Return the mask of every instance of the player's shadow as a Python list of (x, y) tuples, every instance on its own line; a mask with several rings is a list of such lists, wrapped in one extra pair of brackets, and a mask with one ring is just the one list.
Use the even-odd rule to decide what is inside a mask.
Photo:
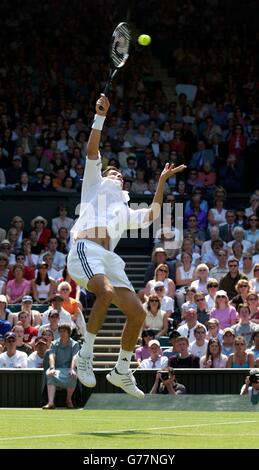
[(120, 436), (124, 435), (126, 436), (135, 435), (142, 434), (140, 435), (146, 434), (150, 434), (150, 433), (140, 430), (127, 430), (123, 431), (117, 431), (107, 432), (103, 431), (97, 432), (99, 431), (93, 432), (79, 432), (75, 434), (79, 435), (88, 436), (93, 436), (100, 437), (100, 435), (103, 437), (107, 437), (107, 438), (120, 435)]

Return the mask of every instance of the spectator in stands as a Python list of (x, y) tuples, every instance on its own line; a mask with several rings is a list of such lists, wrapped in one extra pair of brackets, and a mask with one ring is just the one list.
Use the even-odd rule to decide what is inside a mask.
[(32, 228), (37, 234), (37, 241), (38, 243), (43, 245), (44, 247), (48, 245), (49, 240), (51, 236), (51, 230), (47, 228), (47, 224), (48, 224), (47, 220), (41, 216), (38, 216), (33, 219), (32, 218), (31, 224)]
[(8, 272), (9, 258), (7, 254), (1, 251), (0, 254), (0, 281), (6, 283), (8, 278)]
[(202, 291), (197, 291), (195, 295), (194, 296), (194, 301), (197, 307), (197, 318), (198, 322), (204, 324), (202, 325), (206, 325), (207, 322), (210, 318), (210, 311), (206, 303), (206, 299), (204, 293), (200, 292)]
[(154, 278), (154, 273), (157, 266), (161, 264), (165, 264), (168, 266), (169, 270), (169, 278), (173, 280), (175, 279), (175, 262), (174, 262), (167, 260), (167, 255), (164, 249), (160, 247), (156, 247), (158, 248), (155, 248), (152, 254), (151, 260), (151, 264), (148, 265), (144, 278), (144, 284), (146, 285), (148, 281)]
[(245, 239), (251, 243), (253, 248), (258, 238), (259, 241), (259, 236), (258, 219), (256, 215), (252, 215), (248, 217), (247, 225), (248, 223), (248, 228), (245, 234)]
[(229, 145), (229, 153), (234, 155), (237, 157), (243, 154), (246, 147), (246, 138), (244, 135), (244, 131), (241, 125), (237, 124), (235, 127), (231, 136), (228, 143)]
[[(257, 240), (255, 244), (254, 250), (253, 253), (253, 263), (255, 264), (259, 264), (259, 240)], [(0, 248), (1, 250), (1, 245)]]
[(254, 264), (253, 273), (254, 276), (249, 282), (251, 289), (257, 293), (259, 293), (259, 263)]
[(67, 266), (65, 266), (62, 272), (62, 277), (58, 278), (57, 283), (58, 284), (59, 284), (64, 281), (68, 282), (70, 284), (71, 288), (70, 297), (79, 301), (80, 293), (80, 286), (76, 284), (69, 274), (67, 268)]
[(234, 211), (232, 210), (227, 210), (225, 214), (226, 222), (225, 224), (221, 225), (220, 225), (219, 229), (220, 237), (223, 241), (228, 243), (229, 242), (234, 240), (233, 233), (234, 228), (237, 226), (236, 221), (236, 215)]
[(226, 328), (225, 330), (224, 328), (222, 339), (222, 354), (226, 355), (228, 358), (230, 354), (234, 353), (234, 343), (235, 335), (232, 330), (231, 328)]
[(5, 347), (6, 351), (0, 354), (0, 368), (26, 368), (27, 366), (27, 354), (23, 352), (19, 351), (16, 350), (16, 334), (12, 332), (7, 332), (4, 337), (5, 341)]
[(66, 324), (62, 324), (58, 326), (60, 338), (53, 341), (49, 353), (49, 367), (46, 372), (46, 376), (48, 393), (48, 403), (42, 409), (55, 409), (54, 401), (56, 391), (56, 387), (63, 388), (67, 390), (66, 403), (68, 409), (74, 408), (72, 398), (77, 382), (75, 357), (79, 349), (79, 343), (70, 338), (71, 332), (70, 326)]
[(250, 310), (248, 304), (244, 303), (240, 303), (237, 310), (238, 312), (238, 316), (239, 322), (231, 326), (233, 333), (234, 331), (235, 336), (242, 336), (244, 339), (246, 343), (247, 348), (251, 347), (252, 339), (252, 335), (254, 331), (259, 331), (259, 326), (254, 323), (255, 322), (250, 321)]
[(25, 259), (24, 264), (27, 267), (34, 269), (38, 263), (39, 256), (35, 254), (32, 253), (32, 245), (30, 240), (28, 239), (24, 239), (22, 243), (22, 245), (21, 249)]
[(232, 299), (230, 303), (230, 305), (233, 305), (237, 311), (240, 304), (242, 304), (246, 303), (248, 294), (249, 294), (250, 290), (250, 288), (248, 280), (242, 279), (238, 281), (235, 287), (238, 294), (234, 297)]
[(206, 354), (200, 358), (200, 367), (203, 368), (225, 368), (228, 360), (227, 355), (226, 357), (223, 353), (222, 355), (222, 349), (221, 344), (218, 338), (210, 338), (207, 347)]
[(175, 296), (177, 300), (177, 304), (180, 309), (185, 300), (186, 289), (189, 287), (194, 279), (195, 271), (195, 266), (192, 265), (192, 257), (191, 253), (186, 252), (182, 252), (181, 257), (181, 265), (176, 267), (176, 291)]
[(53, 309), (58, 311), (60, 318), (61, 323), (69, 323), (72, 329), (75, 328), (75, 325), (73, 321), (72, 322), (71, 314), (63, 308), (63, 305), (64, 297), (58, 293), (56, 294), (55, 294), (51, 300), (51, 302), (50, 306), (42, 315), (42, 325), (46, 325), (47, 322), (48, 324), (48, 316), (49, 314)]
[(176, 356), (179, 354), (178, 347), (176, 341), (176, 339), (180, 336), (181, 336), (179, 332), (177, 330), (173, 329), (174, 330), (170, 330), (168, 336), (169, 342), (171, 346), (172, 347), (163, 350), (163, 356), (166, 356), (167, 358)]
[(17, 233), (17, 245), (19, 249), (21, 249), (23, 240), (27, 237), (27, 232), (25, 232), (24, 227), (24, 221), (21, 217), (17, 216), (16, 216), (11, 220), (10, 227), (11, 227), (16, 229)]
[(196, 268), (195, 273), (195, 280), (191, 282), (191, 287), (195, 287), (197, 291), (203, 292), (204, 294), (208, 294), (207, 287), (208, 280), (209, 274), (209, 270), (208, 266), (204, 263), (200, 263)]
[[(26, 295), (22, 298), (21, 305), (21, 310), (27, 312), (29, 315), (30, 325), (32, 326), (36, 326), (41, 325), (41, 315), (39, 311), (35, 309), (32, 309), (33, 303), (33, 299), (30, 295)], [(17, 318), (14, 313), (14, 324), (16, 324), (17, 320)]]
[(165, 264), (159, 264), (155, 270), (155, 272), (154, 279), (148, 282), (145, 289), (145, 295), (150, 295), (150, 294), (154, 288), (155, 284), (159, 281), (163, 282), (165, 289), (165, 294), (170, 297), (174, 299), (175, 289), (175, 285), (172, 279), (169, 278), (169, 270), (167, 265)]
[(7, 238), (9, 241), (11, 245), (11, 252), (14, 254), (18, 253), (19, 249), (18, 242), (18, 232), (15, 227), (12, 227), (8, 230), (7, 234)]
[(15, 266), (14, 264), (13, 271), (14, 279), (7, 282), (6, 291), (6, 295), (10, 304), (13, 304), (20, 303), (24, 295), (26, 295), (30, 293), (31, 287), (31, 282), (25, 279), (23, 275), (23, 269), (21, 265), (16, 264)]
[(220, 328), (220, 324), (218, 319), (216, 318), (210, 318), (207, 323), (208, 334), (207, 335), (208, 338), (218, 338), (220, 342), (222, 342), (223, 332), (222, 328), (221, 330)]
[(209, 274), (210, 278), (212, 278), (216, 279), (218, 283), (224, 275), (228, 273), (227, 260), (227, 251), (226, 249), (222, 249), (218, 251), (218, 261), (217, 265), (210, 270)]
[(219, 170), (219, 180), (221, 185), (229, 192), (238, 192), (242, 191), (243, 187), (243, 168), (237, 160), (237, 158), (234, 154), (230, 154), (227, 158), (226, 164), (222, 165)]
[(167, 357), (161, 355), (161, 353), (160, 342), (156, 339), (154, 339), (149, 341), (148, 345), (149, 349), (149, 357), (141, 362), (139, 366), (140, 369), (153, 369), (151, 368), (159, 369), (167, 367), (168, 363), (168, 361)]
[[(53, 266), (53, 255), (48, 251), (45, 252), (38, 258), (42, 259), (42, 262), (47, 264), (48, 268), (47, 273), (49, 278), (54, 280), (55, 282), (60, 276), (62, 271), (60, 270), (56, 270)], [(38, 272), (39, 271), (36, 271), (36, 277)], [(40, 261), (39, 264), (41, 264)]]
[(250, 370), (249, 375), (250, 376), (246, 376), (245, 383), (242, 387), (240, 393), (240, 395), (246, 395), (248, 394), (250, 399), (255, 396), (258, 396), (259, 392), (259, 370), (258, 368), (254, 368)]
[(7, 308), (8, 304), (7, 297), (4, 295), (0, 295), (0, 320), (4, 321), (8, 321), (11, 325), (12, 327), (13, 323), (13, 315), (11, 311)]
[(65, 227), (61, 227), (58, 231), (57, 237), (58, 243), (58, 245), (57, 250), (65, 255), (67, 255), (71, 248), (71, 246), (70, 235), (68, 231)]
[(215, 318), (218, 319), (219, 323), (221, 329), (226, 329), (224, 328), (230, 327), (236, 323), (237, 319), (237, 313), (235, 308), (229, 304), (229, 300), (226, 292), (222, 290), (218, 290), (216, 294), (215, 299), (215, 308), (212, 309), (210, 313), (211, 317), (211, 318)]
[[(27, 266), (25, 266), (25, 255), (21, 252), (17, 252), (15, 256), (15, 266), (19, 265), (20, 266), (22, 267), (23, 271), (23, 276), (26, 280), (31, 281), (33, 278), (34, 280), (34, 270), (31, 268)], [(14, 279), (14, 276), (13, 269), (10, 269), (9, 273), (8, 274), (8, 280), (10, 280)]]
[[(201, 198), (199, 194), (194, 194), (192, 197), (191, 201), (190, 210), (186, 211), (185, 214), (185, 218), (186, 224), (189, 220), (189, 223), (193, 221), (192, 217), (196, 216), (197, 225), (194, 227), (201, 231), (207, 227), (207, 214), (200, 206), (201, 202)], [(191, 225), (189, 227), (193, 228)], [(203, 238), (204, 240), (204, 236), (203, 234)], [(196, 244), (198, 244), (197, 242), (196, 240)]]
[(141, 346), (135, 349), (135, 358), (139, 365), (141, 361), (150, 357), (150, 353), (149, 349), (148, 344), (151, 339), (155, 339), (155, 332), (151, 329), (143, 329), (141, 335)]
[(38, 265), (38, 272), (35, 280), (32, 281), (32, 291), (33, 297), (35, 302), (41, 304), (47, 304), (52, 298), (56, 290), (56, 286), (55, 282), (51, 277), (50, 279), (47, 272), (48, 268), (47, 263), (43, 262)]
[[(48, 322), (41, 325), (38, 330), (38, 336), (41, 336), (43, 331), (47, 328), (51, 330), (53, 334), (53, 336), (55, 340), (59, 338), (59, 332), (58, 327), (61, 322), (60, 319), (60, 314), (58, 310), (51, 308), (48, 312)], [(70, 323), (66, 323), (69, 324), (70, 326)]]
[(33, 349), (31, 345), (27, 343), (24, 342), (24, 327), (22, 323), (20, 321), (18, 325), (17, 323), (12, 329), (16, 336), (16, 349), (19, 351), (25, 352), (27, 355), (28, 357), (33, 351)]
[(246, 300), (249, 306), (250, 312), (250, 320), (256, 323), (259, 323), (259, 301), (257, 292), (251, 291), (248, 295)]
[(228, 261), (228, 269), (229, 269), (228, 273), (222, 276), (219, 282), (219, 289), (222, 290), (226, 291), (227, 295), (230, 300), (236, 295), (236, 291), (235, 287), (239, 280), (244, 279), (248, 280), (247, 279), (244, 275), (240, 273), (238, 268), (239, 264), (237, 259), (233, 257), (231, 257)]
[(161, 370), (156, 372), (156, 378), (153, 386), (150, 392), (150, 394), (157, 394), (155, 393), (165, 394), (178, 395), (187, 393), (186, 392), (186, 388), (184, 385), (177, 382), (175, 374), (173, 370), (166, 368), (168, 369)]
[(249, 281), (253, 278), (253, 264), (252, 257), (251, 253), (247, 252), (243, 252), (242, 260), (241, 261), (242, 269), (242, 273), (246, 276)]
[(234, 353), (230, 354), (227, 361), (227, 367), (230, 368), (250, 368), (254, 367), (254, 363), (255, 361), (254, 356), (252, 352), (247, 352), (246, 349), (246, 343), (245, 339), (241, 336), (236, 336), (234, 342)]
[(189, 342), (188, 338), (184, 336), (181, 336), (176, 339), (177, 350), (178, 348), (179, 352), (178, 356), (169, 358), (168, 362), (168, 366), (170, 367), (177, 368), (198, 368), (200, 367), (199, 362), (199, 357), (195, 356), (194, 355), (189, 353), (188, 346), (189, 348)]
[(52, 230), (55, 236), (57, 236), (58, 232), (59, 229), (63, 227), (70, 231), (74, 223), (74, 219), (67, 217), (68, 211), (68, 207), (64, 205), (60, 205), (58, 208), (58, 217), (52, 219), (51, 222)]
[(184, 231), (184, 238), (185, 238), (189, 235), (190, 235), (194, 238), (194, 242), (200, 249), (205, 239), (205, 234), (203, 229), (202, 231), (198, 225), (198, 219), (196, 214), (192, 214), (192, 215), (185, 216), (187, 223), (187, 227)]
[(207, 283), (207, 287), (208, 293), (205, 297), (206, 304), (208, 308), (209, 311), (213, 308), (215, 307), (215, 298), (217, 290), (219, 285), (217, 280), (213, 278), (209, 278)]
[(252, 249), (252, 244), (244, 239), (245, 235), (245, 232), (243, 228), (238, 226), (236, 226), (233, 231), (233, 241), (231, 241), (227, 243), (228, 249), (230, 253), (233, 251), (233, 245), (235, 241), (241, 243), (243, 247), (244, 251), (251, 251)]
[(250, 217), (251, 216), (256, 215), (256, 211), (259, 205), (259, 196), (255, 193), (250, 196), (250, 205), (249, 207), (245, 209), (245, 213), (246, 217)]
[[(53, 237), (52, 236), (49, 240), (47, 250), (52, 256), (53, 261), (52, 262), (52, 267), (57, 271), (59, 271), (63, 269), (66, 263), (65, 260), (65, 255), (57, 250), (58, 243), (57, 238)], [(43, 254), (42, 257), (44, 256)]]
[(147, 315), (144, 324), (144, 329), (152, 329), (155, 333), (155, 337), (158, 338), (161, 336), (166, 335), (168, 328), (168, 317), (165, 310), (161, 310), (161, 300), (157, 294), (151, 294), (148, 298), (147, 303), (143, 305), (146, 311)]
[(30, 315), (28, 312), (21, 310), (18, 314), (18, 320), (16, 324), (21, 324), (24, 328), (24, 334), (23, 338), (25, 343), (29, 343), (33, 348), (35, 338), (38, 334), (38, 330), (35, 326), (31, 326), (30, 319)]
[(52, 342), (54, 339), (54, 335), (52, 330), (48, 327), (47, 328), (45, 324), (44, 327), (41, 332), (41, 335), (45, 340), (47, 344), (47, 350), (49, 350)]
[(185, 317), (184, 320), (186, 321), (179, 326), (177, 330), (181, 335), (182, 336), (187, 337), (190, 342), (193, 342), (195, 339), (194, 332), (194, 328), (198, 325), (203, 325), (197, 321), (197, 308), (191, 306), (186, 309), (184, 313)]
[(198, 324), (194, 329), (194, 333), (195, 341), (191, 342), (189, 348), (189, 352), (195, 356), (199, 357), (200, 359), (206, 353), (208, 341), (206, 338), (206, 335), (207, 331), (205, 326)]
[(34, 348), (35, 346), (35, 351), (30, 354), (27, 361), (27, 367), (30, 368), (43, 368), (43, 363), (44, 355), (47, 349), (47, 343), (45, 339), (41, 336), (35, 339), (35, 343)]
[(252, 333), (252, 344), (251, 348), (246, 351), (248, 352), (252, 352), (254, 355), (255, 361), (258, 361), (259, 357), (259, 330), (257, 330)]
[(32, 254), (36, 255), (40, 255), (44, 250), (45, 246), (41, 243), (38, 242), (38, 235), (36, 231), (34, 230), (33, 229), (30, 233), (29, 238), (31, 245), (31, 250)]
[(205, 162), (209, 162), (213, 167), (214, 163), (215, 158), (211, 149), (206, 149), (206, 143), (204, 139), (199, 139), (198, 143), (197, 144), (197, 151), (193, 154), (189, 165), (190, 169), (194, 169), (200, 171), (202, 168)]
[(63, 297), (63, 303), (62, 305), (65, 310), (70, 313), (72, 319), (76, 326), (79, 335), (84, 335), (86, 329), (85, 320), (82, 311), (82, 307), (81, 303), (77, 300), (71, 297), (71, 291), (72, 289), (69, 283), (64, 281), (59, 284), (57, 288), (57, 292)]

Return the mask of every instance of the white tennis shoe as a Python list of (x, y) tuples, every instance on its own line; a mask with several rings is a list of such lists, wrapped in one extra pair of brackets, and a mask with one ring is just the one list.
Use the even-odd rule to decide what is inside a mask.
[(77, 376), (80, 382), (87, 387), (92, 388), (96, 386), (96, 379), (93, 370), (93, 355), (85, 357), (80, 356), (80, 352), (76, 355), (77, 375)]
[(107, 381), (123, 390), (128, 394), (135, 397), (135, 398), (142, 399), (145, 397), (145, 394), (137, 387), (135, 378), (133, 375), (132, 371), (130, 371), (126, 374), (121, 374), (117, 372), (116, 368), (113, 368), (106, 376)]

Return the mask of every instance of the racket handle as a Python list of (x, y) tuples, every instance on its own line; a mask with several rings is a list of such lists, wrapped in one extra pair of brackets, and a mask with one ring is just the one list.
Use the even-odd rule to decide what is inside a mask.
[[(103, 94), (106, 96), (109, 94), (110, 90), (111, 82), (108, 82), (105, 87)], [(99, 109), (100, 111), (104, 111), (103, 105), (102, 107), (100, 104)]]

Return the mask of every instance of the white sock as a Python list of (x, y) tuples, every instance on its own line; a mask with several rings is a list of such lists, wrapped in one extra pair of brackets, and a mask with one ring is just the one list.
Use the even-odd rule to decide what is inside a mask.
[(129, 371), (131, 358), (132, 358), (132, 352), (130, 351), (126, 351), (122, 349), (121, 348), (117, 362), (115, 367), (120, 374), (125, 374)]
[(80, 352), (80, 356), (83, 357), (87, 357), (92, 355), (93, 353), (93, 349), (96, 336), (96, 334), (92, 334), (87, 331), (84, 337), (84, 341), (81, 348)]

